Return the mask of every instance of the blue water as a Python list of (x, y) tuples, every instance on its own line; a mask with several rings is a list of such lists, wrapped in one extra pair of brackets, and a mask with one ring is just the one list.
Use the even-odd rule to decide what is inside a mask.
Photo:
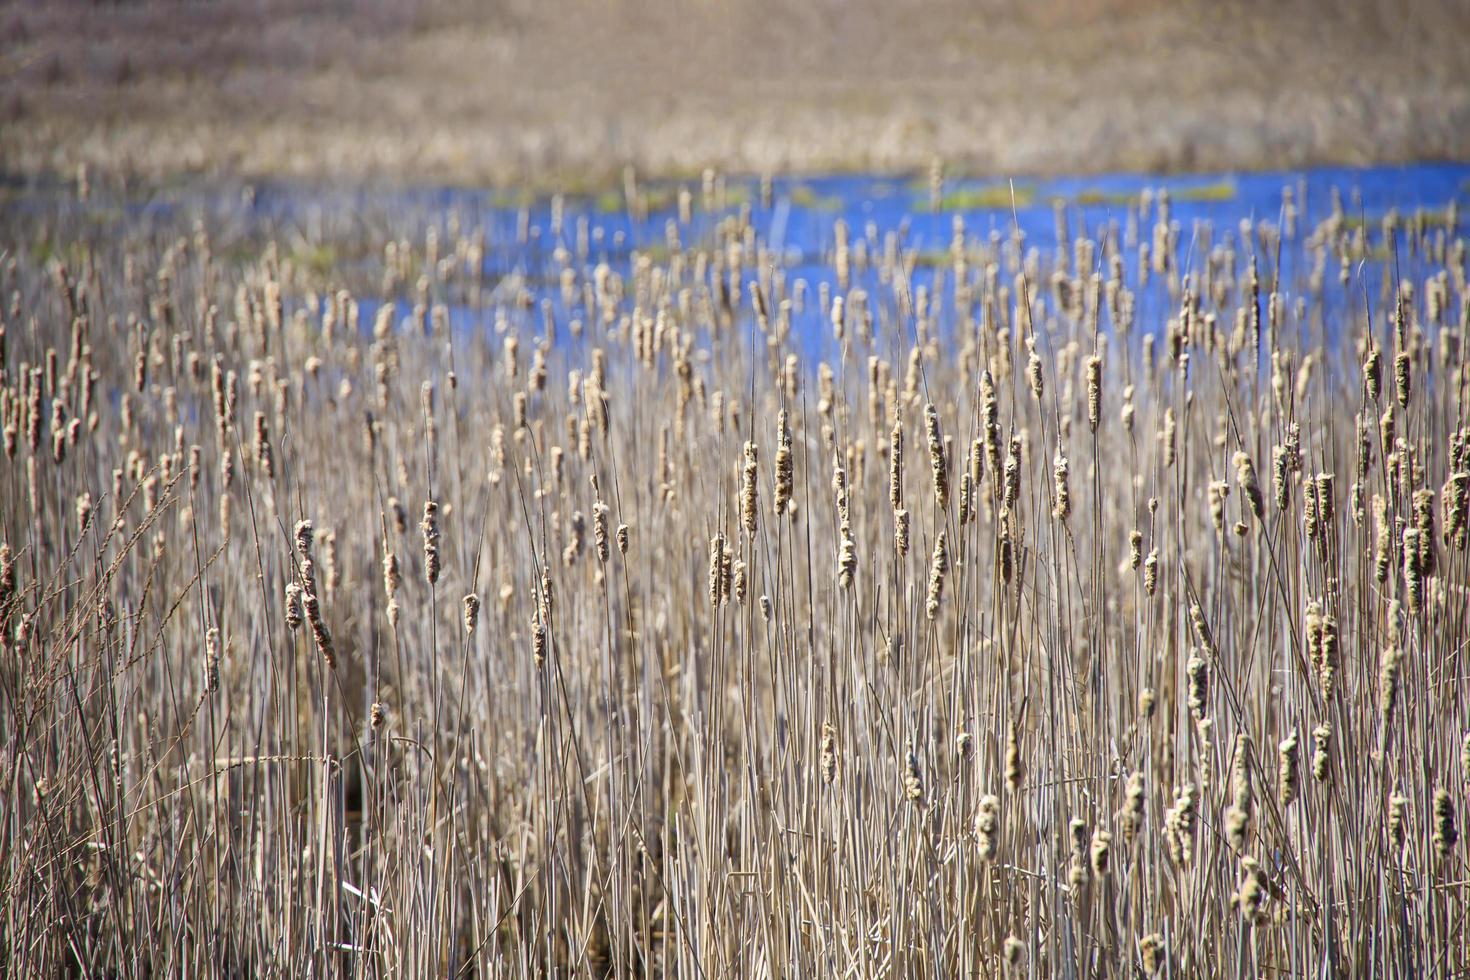
[[(804, 278), (812, 301), (794, 323), (796, 333), (819, 345), (826, 329), (815, 301), (820, 283), (834, 281), (830, 258), (837, 221), (845, 221), (852, 241), (867, 237), (881, 246), (889, 232), (897, 233), (903, 249), (921, 256), (913, 285), (931, 283), (937, 266), (943, 266), (957, 217), (972, 241), (1020, 227), (1029, 247), (1056, 248), (1055, 201), (1064, 202), (1069, 235), (1097, 234), (1113, 221), (1122, 233), (1132, 200), (1145, 191), (1169, 190), (1172, 219), (1179, 224), (1183, 255), (1199, 221), (1210, 222), (1215, 243), (1238, 236), (1242, 219), (1280, 223), (1286, 189), (1294, 198), (1299, 239), (1331, 212), (1334, 188), (1349, 219), (1362, 219), (1375, 238), (1381, 217), (1394, 208), (1406, 217), (1423, 208), (1440, 213), (1451, 201), (1470, 214), (1470, 163), (1434, 163), (1403, 166), (1177, 176), (1121, 174), (1014, 180), (1017, 206), (1013, 215), (1005, 179), (945, 180), (946, 203), (966, 206), (933, 210), (926, 176), (849, 175), (774, 178), (768, 205), (763, 207), (757, 177), (724, 177), (729, 206), (718, 212), (703, 211), (700, 179), (641, 183), (653, 203), (645, 220), (635, 220), (622, 205), (621, 194), (562, 198), (559, 234), (553, 230), (553, 202), (550, 196), (521, 201), (501, 190), (439, 187), (344, 187), (272, 182), (227, 189), (214, 185), (185, 187), (132, 202), (123, 210), (129, 220), (162, 220), (208, 214), (240, 228), (309, 244), (351, 241), (354, 235), (406, 237), (420, 253), (426, 228), (438, 228), (442, 255), (454, 254), (448, 231), (451, 214), (462, 232), (483, 231), (487, 245), (484, 273), (489, 286), (511, 277), (531, 290), (536, 300), (550, 299), (562, 325), (575, 313), (562, 306), (553, 256), (558, 247), (571, 251), (584, 272), (601, 261), (625, 272), (634, 249), (665, 249), (667, 224), (678, 217), (677, 189), (688, 188), (694, 203), (693, 222), (678, 229), (684, 246), (709, 240), (719, 220), (746, 211), (763, 244), (775, 250), (789, 285)], [(451, 302), (451, 324), (476, 330), (493, 321), (493, 305), (510, 297), (492, 292), (486, 308), (472, 309)], [(374, 279), (382, 254), (336, 255), (333, 274), (347, 276), (357, 269)], [(1311, 258), (1299, 249), (1285, 252), (1279, 280), (1287, 285), (1307, 272), (1292, 265)], [(5, 208), (48, 206), (23, 198), (7, 201)], [(375, 304), (363, 303), (362, 323), (370, 326)], [(576, 255), (579, 229), (585, 227), (586, 255)], [(1137, 234), (1146, 242), (1156, 210)], [(1130, 256), (1124, 265), (1131, 280), (1137, 259)], [(746, 256), (747, 275), (753, 274), (754, 257)], [(1418, 270), (1407, 266), (1399, 270), (1412, 279)]]

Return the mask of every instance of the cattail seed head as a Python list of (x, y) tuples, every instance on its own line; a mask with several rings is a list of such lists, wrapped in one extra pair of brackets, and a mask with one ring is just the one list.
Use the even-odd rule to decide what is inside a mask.
[(905, 758), (905, 768), (903, 780), (904, 797), (909, 801), (921, 806), (924, 801), (924, 784), (917, 756), (911, 747), (907, 752)]
[(1298, 797), (1300, 780), (1298, 759), (1299, 753), (1299, 743), (1297, 734), (1294, 730), (1278, 744), (1278, 803), (1284, 809), (1290, 806)]
[(940, 530), (936, 538), (931, 564), (926, 601), (926, 616), (931, 621), (935, 620), (939, 612), (946, 578), (949, 570), (949, 560), (946, 530)]
[(1257, 519), (1262, 518), (1264, 510), (1263, 497), (1253, 464), (1249, 456), (1244, 451), (1237, 451), (1234, 456), (1237, 481), (1246, 496), (1252, 512)]
[(744, 461), (740, 497), (740, 505), (741, 525), (748, 536), (754, 537), (757, 529), (758, 502), (757, 493), (758, 451), (754, 443), (747, 441), (744, 446)]
[(286, 600), (285, 621), (287, 626), (290, 630), (294, 631), (300, 627), (303, 621), (303, 605), (302, 601), (303, 591), (302, 587), (296, 582), (286, 584), (285, 593)]
[(1455, 810), (1451, 794), (1442, 787), (1437, 787), (1433, 797), (1433, 814), (1434, 822), (1433, 841), (1437, 854), (1442, 858), (1449, 858), (1458, 840), (1458, 835)]
[(473, 592), (463, 596), (463, 619), (466, 635), (473, 636), (477, 626), (481, 603), (479, 596)]
[(925, 407), (926, 434), (933, 478), (936, 504), (942, 512), (947, 510), (949, 495), (949, 478), (943, 442), (941, 438), (937, 411), (932, 403), (927, 403)]
[(1332, 729), (1330, 723), (1325, 722), (1315, 728), (1312, 733), (1313, 741), (1312, 774), (1317, 782), (1325, 783), (1331, 778), (1331, 743)]
[(984, 795), (978, 805), (974, 825), (980, 859), (987, 861), (995, 860), (998, 849), (998, 837), (1000, 813), (1000, 799), (993, 795)]
[(1083, 820), (1074, 818), (1069, 824), (1070, 856), (1068, 875), (1068, 883), (1074, 899), (1080, 898), (1080, 893), (1090, 879), (1087, 857), (1088, 839), (1086, 824)]
[(441, 562), (439, 545), (440, 535), (438, 520), (438, 505), (436, 501), (427, 500), (424, 505), (420, 528), (423, 540), (424, 563), (426, 580), (430, 586), (436, 585), (440, 574)]
[(838, 763), (837, 746), (837, 735), (835, 727), (829, 722), (824, 722), (821, 729), (820, 750), (820, 756), (819, 760), (821, 777), (824, 784), (831, 785), (836, 779)]
[(1158, 974), (1163, 967), (1167, 959), (1167, 949), (1163, 936), (1157, 933), (1152, 933), (1143, 937), (1139, 942), (1139, 954), (1145, 976), (1153, 976)]
[(1087, 392), (1087, 408), (1089, 427), (1091, 431), (1095, 433), (1098, 427), (1101, 414), (1101, 403), (1102, 399), (1101, 386), (1102, 363), (1100, 356), (1092, 355), (1086, 360), (1085, 369)]
[(1141, 828), (1145, 809), (1144, 780), (1142, 772), (1136, 770), (1130, 775), (1126, 785), (1124, 805), (1118, 816), (1117, 821), (1124, 843), (1131, 843), (1137, 836)]
[(1053, 511), (1053, 515), (1059, 522), (1067, 523), (1071, 513), (1071, 506), (1069, 472), (1069, 462), (1059, 447), (1054, 460), (1054, 471), (1055, 497)]
[(1019, 744), (1019, 729), (1016, 723), (1012, 722), (1008, 730), (1005, 760), (1005, 776), (1007, 789), (1014, 794), (1020, 791), (1025, 775), (1025, 767)]

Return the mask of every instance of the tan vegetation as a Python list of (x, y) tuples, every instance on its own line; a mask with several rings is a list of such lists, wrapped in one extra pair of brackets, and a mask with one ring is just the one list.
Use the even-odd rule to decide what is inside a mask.
[[(1189, 976), (1452, 976), (1466, 971), (1464, 805), (1470, 759), (1463, 638), (1470, 633), (1465, 246), (1449, 217), (1325, 222), (1180, 227), (1165, 195), (1146, 195), (1117, 223), (1074, 236), (1060, 210), (1056, 245), (954, 227), (949, 263), (922, 286), (904, 239), (838, 224), (821, 285), (791, 278), (739, 209), (668, 225), (662, 256), (601, 265), (571, 227), (544, 226), (544, 282), (565, 305), (537, 303), (530, 281), (484, 282), (485, 234), (442, 214), (426, 232), (369, 239), (371, 262), (316, 272), (212, 220), (98, 233), (85, 206), (9, 222), (1, 252), (4, 463), (0, 463), (0, 962), (8, 975)], [(451, 306), (471, 309), (485, 329), (451, 330)]]
[(157, 177), (197, 171), (325, 179), (376, 177), (411, 181), (600, 186), (629, 162), (648, 175), (696, 174), (705, 166), (749, 172), (864, 168), (922, 170), (935, 155), (974, 174), (1262, 168), (1470, 157), (1470, 5), (1456, 0), (675, 0), (366, 0), (335, 4), (297, 0), (151, 0), (102, 4), (77, 0), (0, 0), (0, 169), (71, 174), (78, 164)]

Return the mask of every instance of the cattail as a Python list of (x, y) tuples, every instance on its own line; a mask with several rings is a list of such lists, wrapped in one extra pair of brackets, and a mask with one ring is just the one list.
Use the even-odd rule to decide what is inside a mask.
[(1129, 532), (1129, 562), (1130, 568), (1137, 570), (1143, 562), (1142, 549), (1143, 536), (1140, 530), (1135, 529)]
[(1152, 933), (1143, 937), (1139, 942), (1139, 954), (1145, 976), (1153, 976), (1159, 973), (1167, 959), (1167, 949), (1163, 936), (1157, 933)]
[(1209, 693), (1209, 674), (1207, 661), (1196, 651), (1191, 653), (1186, 665), (1186, 674), (1188, 685), (1188, 706), (1196, 719), (1203, 718), (1208, 707)]
[(1336, 617), (1329, 614), (1322, 617), (1317, 662), (1322, 695), (1325, 700), (1331, 698), (1334, 689), (1335, 673), (1339, 659), (1338, 650), (1339, 642), (1338, 623)]
[(946, 531), (941, 529), (937, 535), (932, 557), (926, 602), (926, 616), (931, 621), (935, 620), (939, 612), (945, 582), (949, 569), (949, 560)]
[(894, 512), (895, 530), (895, 547), (900, 558), (906, 557), (909, 551), (910, 537), (910, 514), (905, 508)]
[(1054, 462), (1055, 497), (1053, 515), (1059, 522), (1066, 523), (1071, 512), (1069, 469), (1069, 463), (1059, 446)]
[(1002, 955), (1006, 969), (1013, 976), (1019, 974), (1021, 963), (1024, 957), (1026, 949), (1024, 941), (1012, 935), (1006, 937), (1002, 945)]
[(1330, 753), (1332, 730), (1330, 723), (1324, 722), (1312, 731), (1313, 742), (1312, 773), (1315, 781), (1325, 783), (1331, 778), (1331, 757)]
[(291, 582), (285, 587), (286, 604), (285, 619), (287, 627), (293, 631), (297, 630), (303, 622), (303, 612), (302, 601), (303, 589), (297, 582)]
[(1407, 409), (1411, 394), (1411, 386), (1412, 378), (1410, 354), (1406, 351), (1400, 351), (1395, 358), (1394, 369), (1397, 401), (1401, 408)]
[(1099, 830), (1093, 834), (1089, 851), (1091, 873), (1095, 879), (1101, 879), (1107, 877), (1110, 871), (1110, 855), (1112, 835), (1109, 831)]
[(1391, 717), (1399, 697), (1403, 654), (1397, 643), (1390, 643), (1381, 654), (1378, 689), (1378, 704), (1381, 728), (1380, 739), (1380, 752), (1385, 748), (1392, 729)]
[(1075, 818), (1069, 822), (1070, 856), (1068, 878), (1068, 883), (1074, 898), (1078, 897), (1081, 890), (1089, 882), (1089, 867), (1087, 861), (1088, 835), (1085, 821)]
[(1410, 614), (1419, 612), (1423, 608), (1425, 571), (1420, 540), (1421, 534), (1418, 528), (1409, 527), (1404, 530), (1402, 536), (1403, 568), (1405, 587), (1405, 604)]
[(1162, 436), (1164, 455), (1164, 467), (1173, 467), (1177, 457), (1177, 427), (1174, 409), (1170, 407), (1165, 410)]
[(1251, 742), (1249, 736), (1242, 732), (1236, 737), (1234, 762), (1232, 768), (1232, 804), (1226, 813), (1225, 823), (1229, 841), (1238, 849), (1244, 850), (1254, 814), (1254, 787), (1250, 764)]
[(1375, 346), (1369, 350), (1363, 365), (1363, 370), (1366, 396), (1369, 401), (1377, 402), (1381, 392), (1382, 367), (1380, 350)]
[(1323, 536), (1333, 527), (1336, 518), (1334, 486), (1335, 476), (1329, 473), (1319, 473), (1315, 479), (1315, 501), (1318, 519), (1321, 523)]
[(395, 553), (390, 550), (385, 549), (382, 562), (384, 586), (387, 603), (387, 614), (390, 626), (396, 628), (399, 616), (399, 606), (396, 600), (396, 594), (401, 582), (401, 576), (398, 558)]
[(1186, 783), (1177, 790), (1174, 804), (1165, 813), (1166, 840), (1171, 860), (1180, 865), (1188, 864), (1192, 855), (1193, 836), (1196, 819), (1196, 788), (1191, 784)]
[(722, 567), (724, 547), (724, 539), (722, 534), (716, 533), (710, 540), (707, 578), (709, 599), (712, 606), (717, 607), (721, 604), (723, 597), (722, 593), (723, 583)]
[(1019, 436), (1013, 436), (1010, 440), (1004, 466), (1003, 486), (1003, 506), (1008, 510), (1013, 509), (1019, 496), (1021, 467), (1021, 441)]
[[(78, 535), (85, 533), (90, 525), (93, 509), (93, 500), (90, 492), (84, 492), (77, 497), (75, 506)], [(3, 597), (0, 597), (0, 607), (3, 607)]]
[(1240, 866), (1244, 876), (1237, 891), (1232, 897), (1232, 904), (1238, 906), (1243, 918), (1249, 922), (1257, 922), (1266, 893), (1264, 872), (1257, 860), (1249, 855), (1240, 858)]
[(941, 438), (937, 412), (932, 402), (925, 405), (926, 432), (935, 492), (936, 503), (941, 511), (947, 510), (949, 495), (948, 474), (943, 443)]
[(532, 637), (533, 659), (535, 666), (539, 668), (543, 666), (546, 658), (548, 639), (548, 632), (545, 624), (541, 619), (537, 618), (532, 621)]
[(913, 749), (911, 748), (906, 752), (903, 785), (905, 799), (918, 805), (922, 805), (924, 800), (924, 785), (918, 759)]
[(838, 763), (837, 746), (837, 735), (835, 727), (829, 722), (824, 722), (821, 729), (820, 752), (820, 770), (823, 783), (830, 786), (836, 779)]
[(274, 475), (273, 456), (265, 413), (257, 411), (254, 417), (254, 450), (257, 463), (266, 479), (273, 479)]
[(998, 837), (1000, 810), (1000, 799), (993, 795), (985, 795), (979, 802), (974, 824), (980, 859), (987, 861), (995, 860), (998, 849)]
[(1044, 395), (1043, 367), (1041, 359), (1035, 349), (1034, 338), (1026, 338), (1029, 352), (1026, 370), (1026, 376), (1029, 387), (1039, 402)]
[(463, 619), (465, 631), (468, 636), (473, 636), (477, 626), (481, 603), (479, 596), (472, 592), (463, 596)]
[[(306, 620), (311, 632), (316, 646), (328, 670), (334, 670), (336, 665), (335, 651), (332, 637), (321, 612), (318, 598), (315, 592), (309, 588), (303, 591), (302, 602)], [(302, 565), (310, 564), (309, 560)]]
[(1470, 539), (1470, 472), (1460, 471), (1450, 475), (1443, 488), (1441, 495), (1443, 540), (1447, 546), (1451, 546), (1460, 551), (1465, 551)]
[(626, 556), (628, 550), (630, 530), (626, 523), (620, 523), (617, 528), (615, 534), (615, 542), (621, 556)]
[(205, 681), (204, 685), (206, 693), (214, 693), (219, 689), (220, 677), (219, 673), (220, 661), (219, 643), (220, 637), (220, 632), (218, 628), (212, 627), (207, 630), (206, 637), (206, 654)]
[(608, 520), (609, 508), (603, 501), (599, 500), (593, 504), (593, 529), (594, 545), (599, 562), (604, 564), (608, 561), (610, 554), (610, 545), (608, 527)]
[(1252, 512), (1257, 519), (1262, 518), (1264, 511), (1263, 496), (1252, 461), (1244, 451), (1237, 451), (1234, 456), (1234, 463), (1236, 471), (1237, 482), (1246, 496)]
[(1086, 360), (1085, 371), (1087, 390), (1087, 411), (1090, 430), (1095, 433), (1098, 427), (1101, 413), (1101, 370), (1102, 366), (1101, 357), (1093, 355)]
[(1409, 799), (1396, 789), (1390, 796), (1388, 803), (1387, 827), (1389, 835), (1397, 847), (1402, 848), (1407, 835), (1407, 830), (1405, 817)]
[(427, 500), (424, 505), (423, 514), (420, 524), (420, 529), (423, 539), (424, 566), (427, 583), (432, 587), (436, 584), (440, 573), (440, 551), (439, 547), (440, 533), (438, 522), (438, 503), (432, 500)]
[(1008, 730), (1005, 760), (1005, 776), (1007, 788), (1013, 793), (1019, 792), (1025, 776), (1025, 768), (1020, 749), (1018, 725), (1013, 721)]
[(747, 535), (754, 538), (757, 528), (758, 499), (757, 494), (758, 449), (753, 442), (747, 441), (744, 446), (744, 460), (740, 498), (741, 524)]
[(890, 435), (889, 460), (889, 499), (891, 507), (896, 511), (902, 509), (902, 498), (904, 439), (902, 423), (896, 420)]
[(1159, 556), (1157, 548), (1152, 548), (1143, 564), (1145, 593), (1150, 596), (1154, 595), (1157, 587)]
[(1130, 844), (1136, 838), (1141, 827), (1145, 809), (1144, 780), (1142, 771), (1134, 771), (1129, 777), (1126, 785), (1124, 805), (1117, 818), (1117, 822), (1124, 842)]
[(838, 578), (839, 587), (844, 590), (849, 589), (853, 583), (857, 565), (855, 546), (853, 539), (845, 533), (841, 539), (837, 564)]
[(1433, 841), (1437, 854), (1442, 858), (1448, 858), (1457, 843), (1458, 835), (1453, 801), (1449, 792), (1440, 786), (1435, 790), (1433, 798), (1433, 812), (1434, 822)]
[(375, 700), (370, 707), (370, 723), (373, 730), (380, 730), (386, 722), (387, 712), (386, 706)]
[(1278, 746), (1278, 803), (1284, 809), (1290, 806), (1299, 796), (1299, 766), (1298, 762), (1299, 744), (1297, 733), (1293, 730)]
[(775, 457), (775, 471), (773, 497), (774, 513), (778, 518), (786, 512), (793, 493), (793, 463), (786, 409), (781, 409), (778, 427), (780, 438)]

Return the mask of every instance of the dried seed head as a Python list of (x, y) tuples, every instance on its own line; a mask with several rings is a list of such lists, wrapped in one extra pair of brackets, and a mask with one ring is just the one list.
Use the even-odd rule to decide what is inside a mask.
[(844, 534), (841, 540), (837, 562), (838, 584), (841, 589), (846, 590), (852, 586), (857, 566), (855, 544), (852, 538)]
[(1390, 837), (1394, 842), (1396, 846), (1402, 848), (1407, 835), (1406, 814), (1409, 799), (1397, 790), (1390, 795), (1388, 806), (1387, 826)]
[(1091, 431), (1095, 433), (1098, 427), (1101, 414), (1101, 377), (1102, 365), (1101, 358), (1095, 354), (1087, 359), (1085, 367), (1087, 391), (1087, 407), (1089, 427)]
[(924, 784), (917, 756), (911, 747), (907, 752), (905, 758), (905, 769), (903, 781), (903, 787), (905, 799), (918, 805), (922, 805), (924, 800)]
[(754, 537), (757, 529), (758, 503), (757, 492), (758, 450), (754, 443), (747, 441), (744, 446), (744, 459), (740, 497), (741, 526), (749, 537)]
[(1054, 462), (1055, 497), (1053, 511), (1053, 516), (1062, 523), (1066, 523), (1071, 513), (1069, 470), (1069, 463), (1059, 446)]
[(441, 563), (439, 546), (440, 534), (438, 522), (438, 503), (432, 500), (427, 500), (424, 505), (420, 528), (423, 539), (424, 562), (426, 579), (431, 587), (436, 584), (440, 574)]
[(926, 433), (933, 477), (936, 503), (941, 511), (946, 511), (949, 498), (949, 480), (944, 445), (941, 437), (937, 411), (932, 403), (927, 403), (925, 408)]
[(836, 729), (830, 722), (824, 722), (821, 729), (820, 754), (820, 767), (821, 777), (824, 784), (831, 785), (836, 779), (838, 763)]
[(1141, 963), (1146, 976), (1153, 976), (1158, 974), (1167, 960), (1167, 947), (1161, 934), (1153, 933), (1143, 937), (1139, 943), (1139, 951)]
[(1294, 730), (1278, 744), (1278, 803), (1284, 809), (1290, 806), (1298, 797), (1300, 780), (1298, 759), (1299, 753), (1299, 743), (1297, 734)]
[(481, 603), (479, 596), (474, 592), (464, 595), (463, 602), (463, 620), (466, 634), (472, 636), (475, 632), (477, 626)]
[(974, 825), (980, 859), (988, 861), (994, 860), (998, 851), (999, 838), (1000, 799), (993, 795), (984, 795), (978, 805)]
[(1196, 719), (1203, 718), (1208, 708), (1209, 696), (1209, 673), (1207, 661), (1197, 652), (1192, 653), (1186, 665), (1186, 673), (1188, 684), (1188, 706)]
[(931, 564), (926, 601), (926, 616), (931, 621), (935, 620), (939, 612), (946, 578), (949, 570), (949, 560), (946, 530), (940, 530), (936, 538)]
[(1315, 728), (1312, 733), (1313, 742), (1312, 772), (1314, 780), (1324, 783), (1331, 778), (1331, 757), (1330, 753), (1332, 730), (1330, 723), (1325, 722)]
[(1074, 819), (1069, 822), (1070, 858), (1068, 876), (1068, 883), (1074, 899), (1080, 899), (1080, 892), (1087, 884), (1090, 878), (1087, 858), (1088, 838), (1086, 823), (1080, 819)]
[(303, 591), (302, 587), (296, 582), (286, 584), (285, 591), (286, 606), (285, 615), (285, 621), (288, 628), (293, 631), (299, 628), (303, 621), (303, 605), (302, 601)]
[(1263, 497), (1253, 464), (1249, 456), (1244, 451), (1237, 451), (1234, 456), (1237, 481), (1246, 496), (1253, 514), (1258, 519), (1262, 517), (1264, 510)]
[(1433, 841), (1437, 854), (1442, 858), (1448, 858), (1457, 843), (1458, 837), (1456, 818), (1452, 797), (1449, 792), (1441, 787), (1437, 787), (1433, 797), (1433, 812), (1434, 822)]
[(1129, 777), (1126, 785), (1124, 805), (1117, 818), (1118, 825), (1124, 842), (1129, 844), (1136, 838), (1141, 827), (1145, 810), (1144, 781), (1142, 772), (1134, 771)]
[(1013, 721), (1008, 730), (1005, 760), (1005, 776), (1007, 789), (1014, 794), (1020, 791), (1025, 775), (1025, 768), (1020, 749), (1018, 725)]

